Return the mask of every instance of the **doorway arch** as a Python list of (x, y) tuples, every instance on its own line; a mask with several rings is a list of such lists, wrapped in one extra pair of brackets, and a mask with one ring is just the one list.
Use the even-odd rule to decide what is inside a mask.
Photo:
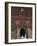
[(25, 33), (25, 29), (21, 28), (20, 33), (20, 38), (21, 36), (25, 37), (26, 31)]
[[(28, 38), (28, 33), (27, 24), (24, 22), (20, 22), (18, 25), (17, 35), (17, 39), (19, 38), (23, 35), (24, 38), (26, 34), (26, 38)], [(22, 32), (24, 33), (21, 33)]]

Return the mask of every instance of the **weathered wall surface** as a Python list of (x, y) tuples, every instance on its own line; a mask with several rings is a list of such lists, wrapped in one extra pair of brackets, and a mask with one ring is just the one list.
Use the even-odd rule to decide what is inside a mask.
[(12, 37), (15, 36), (17, 36), (14, 38), (20, 38), (20, 31), (22, 28), (26, 31), (26, 35), (28, 38), (32, 38), (32, 8), (26, 8), (28, 7), (22, 8), (18, 7), (20, 8), (16, 7), (11, 7), (11, 28), (12, 32), (16, 32), (11, 34), (14, 34), (10, 36)]

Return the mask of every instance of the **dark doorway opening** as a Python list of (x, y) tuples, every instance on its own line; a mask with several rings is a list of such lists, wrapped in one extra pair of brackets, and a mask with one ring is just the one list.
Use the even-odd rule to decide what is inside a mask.
[(25, 37), (26, 31), (25, 33), (25, 29), (22, 28), (20, 31), (20, 38), (21, 36)]

